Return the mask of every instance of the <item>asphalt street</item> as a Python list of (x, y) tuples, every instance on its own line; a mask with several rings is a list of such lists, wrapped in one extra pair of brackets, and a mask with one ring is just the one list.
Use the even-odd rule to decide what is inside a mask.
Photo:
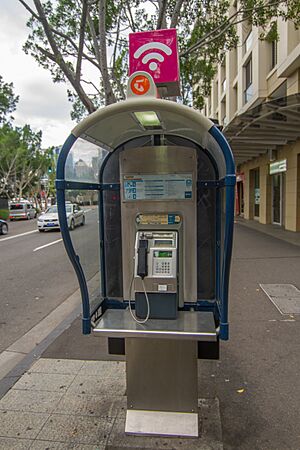
[[(209, 399), (219, 398), (224, 450), (298, 450), (300, 446), (299, 416), (300, 402), (300, 326), (300, 315), (281, 315), (259, 286), (260, 283), (290, 283), (300, 289), (300, 247), (272, 237), (241, 225), (236, 225), (235, 230), (230, 292), (230, 341), (221, 343), (221, 356), (219, 361), (199, 361), (199, 397)], [(80, 319), (76, 319), (72, 326), (53, 342), (44, 353), (42, 357), (53, 358), (85, 359), (112, 359), (107, 353), (107, 347), (105, 338), (81, 335)]]
[[(0, 238), (0, 353), (38, 323), (66, 299), (78, 289), (78, 282), (63, 245), (60, 232), (53, 230), (42, 233), (38, 233), (36, 219), (26, 221), (19, 221), (9, 222), (9, 234)], [(87, 270), (89, 277), (94, 275), (94, 267), (85, 265), (85, 257), (88, 253), (96, 258), (97, 249), (94, 245), (97, 228), (97, 214), (95, 209), (86, 209), (86, 225), (75, 229), (72, 233), (75, 247), (79, 254), (85, 252), (82, 256), (84, 266)]]

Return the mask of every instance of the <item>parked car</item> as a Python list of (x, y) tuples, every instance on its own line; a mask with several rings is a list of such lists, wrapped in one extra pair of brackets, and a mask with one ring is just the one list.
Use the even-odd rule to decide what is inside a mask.
[(8, 225), (6, 221), (1, 219), (0, 220), (0, 235), (6, 235), (8, 232)]
[[(39, 231), (42, 232), (46, 230), (53, 229), (59, 229), (60, 227), (59, 223), (57, 205), (53, 205), (47, 209), (44, 213), (39, 216), (37, 222)], [(76, 204), (66, 203), (66, 211), (68, 227), (72, 231), (76, 226), (85, 224), (85, 218), (84, 211)]]
[(9, 205), (9, 217), (10, 221), (12, 221), (18, 219), (26, 219), (28, 220), (36, 217), (37, 213), (35, 207), (29, 202), (22, 201), (20, 202), (11, 202)]

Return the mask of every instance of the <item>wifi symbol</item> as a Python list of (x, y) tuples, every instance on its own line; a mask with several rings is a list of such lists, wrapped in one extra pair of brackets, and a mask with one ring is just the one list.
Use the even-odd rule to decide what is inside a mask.
[[(165, 44), (160, 42), (152, 42), (143, 45), (136, 50), (134, 54), (134, 58), (137, 59), (147, 50), (158, 49), (162, 51), (167, 55), (170, 56), (172, 53), (172, 49)], [(165, 58), (164, 57), (163, 55), (157, 52), (150, 52), (152, 53), (147, 53), (142, 59), (142, 64), (146, 64), (151, 60), (155, 59), (160, 62), (163, 62)], [(151, 61), (149, 65), (149, 70), (154, 71), (157, 69), (158, 65), (155, 61)]]

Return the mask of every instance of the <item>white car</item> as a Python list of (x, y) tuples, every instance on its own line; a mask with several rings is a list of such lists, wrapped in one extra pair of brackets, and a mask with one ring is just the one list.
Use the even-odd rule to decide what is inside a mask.
[(35, 218), (37, 215), (36, 209), (34, 207), (29, 201), (22, 201), (18, 202), (10, 202), (9, 205), (9, 217), (10, 221), (16, 220), (19, 219), (27, 219), (27, 220)]
[[(37, 220), (38, 230), (41, 232), (51, 229), (60, 229), (60, 225), (59, 225), (57, 205), (53, 205), (47, 209), (44, 213), (39, 216)], [(66, 206), (66, 211), (68, 227), (71, 231), (78, 225), (85, 225), (85, 218), (84, 211), (80, 209), (79, 205), (68, 203)]]

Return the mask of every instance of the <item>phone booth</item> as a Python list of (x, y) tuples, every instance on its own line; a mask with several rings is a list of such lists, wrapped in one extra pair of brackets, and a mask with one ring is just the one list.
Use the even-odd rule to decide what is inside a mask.
[[(84, 334), (108, 337), (108, 353), (126, 354), (127, 408), (125, 432), (163, 435), (198, 436), (197, 358), (219, 358), (219, 339), (228, 340), (228, 288), (232, 245), (235, 187), (235, 168), (231, 150), (223, 135), (212, 122), (193, 109), (174, 102), (160, 99), (151, 96), (140, 98), (134, 97), (98, 110), (76, 126), (62, 148), (58, 161), (56, 182), (60, 224), (65, 247), (77, 275), (82, 297), (82, 325)], [(84, 225), (68, 230), (67, 202), (76, 203), (85, 215)]]

